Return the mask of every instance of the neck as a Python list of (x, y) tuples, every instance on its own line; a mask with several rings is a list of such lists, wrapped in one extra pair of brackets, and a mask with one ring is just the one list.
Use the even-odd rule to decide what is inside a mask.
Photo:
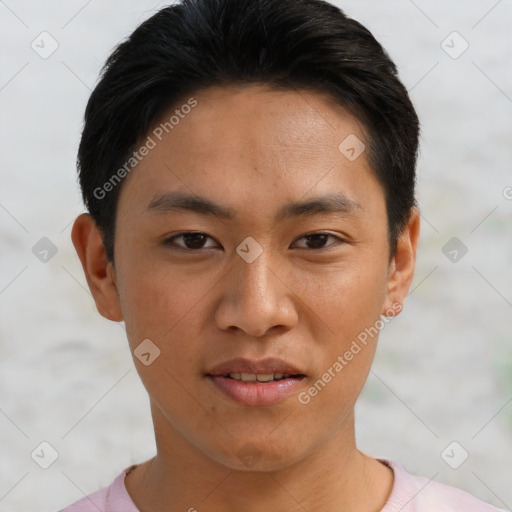
[(328, 510), (348, 510), (360, 512), (376, 512), (384, 506), (393, 486), (393, 473), (391, 469), (356, 449), (355, 441), (353, 414), (327, 442), (297, 462), (280, 469), (263, 471), (231, 469), (206, 454), (184, 438), (165, 421), (158, 411), (153, 410), (158, 454), (152, 459), (140, 465), (125, 478), (125, 485), (132, 499), (141, 512), (181, 512), (185, 511), (234, 512), (258, 512), (265, 510), (296, 512), (318, 512)]

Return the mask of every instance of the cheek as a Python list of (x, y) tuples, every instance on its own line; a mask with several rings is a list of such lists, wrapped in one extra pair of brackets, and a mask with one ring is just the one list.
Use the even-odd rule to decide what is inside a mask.
[[(201, 353), (200, 323), (207, 313), (201, 300), (209, 286), (198, 286), (198, 281), (190, 280), (182, 273), (165, 271), (160, 266), (160, 270), (147, 268), (135, 274), (128, 272), (124, 276), (120, 298), (123, 311), (128, 339), (136, 367), (141, 379), (149, 394), (156, 403), (165, 404), (173, 397), (173, 407), (182, 410), (182, 415), (189, 409), (198, 415), (201, 411), (194, 409), (194, 404), (189, 395), (184, 391), (183, 386), (188, 389), (197, 367), (197, 354)], [(147, 366), (137, 356), (139, 345), (148, 338), (151, 342), (149, 352), (159, 355)]]
[(321, 381), (317, 387), (321, 388), (322, 397), (314, 402), (329, 403), (333, 410), (343, 408), (343, 401), (345, 406), (354, 404), (366, 379), (374, 357), (381, 324), (380, 316), (386, 296), (387, 274), (385, 262), (359, 259), (359, 261), (330, 272), (329, 278), (323, 280), (324, 284), (316, 288), (315, 292), (309, 295), (309, 305), (318, 315), (316, 345), (316, 355), (321, 364), (319, 371)]
[(353, 261), (347, 262), (342, 265), (330, 267), (327, 274), (310, 279), (295, 279), (296, 283), (301, 283), (300, 294), (306, 304), (314, 311), (319, 322), (324, 324), (329, 334), (340, 339), (345, 339), (357, 335), (358, 331), (374, 323), (379, 317), (386, 297), (387, 285), (387, 270), (385, 265), (380, 261), (358, 259)]
[(310, 347), (313, 358), (320, 362), (318, 372), (299, 400), (309, 418), (321, 418), (324, 430), (337, 429), (345, 417), (353, 408), (368, 376), (375, 353), (381, 325), (380, 313), (385, 296), (386, 282), (381, 273), (361, 272), (354, 270), (333, 277), (323, 289), (310, 298), (315, 304), (314, 308), (319, 312), (319, 325), (328, 326), (328, 329), (323, 329), (324, 335), (318, 335), (322, 329), (317, 329), (316, 347)]
[(186, 316), (194, 312), (194, 308), (212, 285), (210, 284), (211, 278), (207, 276), (203, 278), (197, 275), (193, 275), (184, 268), (171, 263), (166, 263), (163, 258), (143, 258), (143, 254), (147, 253), (147, 249), (134, 247), (129, 251), (125, 251), (124, 258), (120, 257), (119, 265), (120, 299), (126, 325), (130, 325), (132, 333), (148, 337), (153, 336), (161, 337), (163, 333), (169, 332), (176, 325), (183, 321), (188, 322), (192, 319)]
[[(223, 276), (196, 272), (192, 273), (172, 265), (145, 265), (134, 261), (123, 267), (122, 286), (120, 297), (130, 347), (133, 353), (143, 340), (149, 339), (159, 350), (158, 359), (150, 367), (145, 367), (135, 360), (140, 375), (146, 387), (158, 389), (165, 380), (172, 389), (179, 382), (189, 382), (198, 371), (198, 356), (205, 353), (204, 325), (210, 325), (211, 314), (208, 295)], [(182, 392), (179, 387), (164, 392), (176, 395)], [(139, 272), (130, 272), (130, 268), (138, 268)]]

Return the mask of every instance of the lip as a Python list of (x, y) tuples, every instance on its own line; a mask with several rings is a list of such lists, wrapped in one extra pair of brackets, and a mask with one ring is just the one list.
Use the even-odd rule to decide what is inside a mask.
[(277, 358), (268, 358), (258, 361), (251, 360), (244, 358), (236, 358), (224, 362), (217, 365), (207, 372), (207, 376), (217, 376), (226, 375), (230, 373), (251, 373), (258, 374), (281, 373), (289, 375), (305, 375), (303, 371), (281, 359)]
[[(297, 392), (306, 376), (300, 369), (278, 358), (269, 358), (258, 361), (253, 361), (243, 358), (237, 358), (222, 363), (211, 369), (206, 376), (220, 393), (239, 404), (250, 407), (261, 407), (273, 405), (281, 402), (291, 395)], [(276, 381), (265, 382), (243, 381), (226, 377), (230, 373), (248, 373), (259, 374), (280, 373), (291, 375), (291, 377)]]

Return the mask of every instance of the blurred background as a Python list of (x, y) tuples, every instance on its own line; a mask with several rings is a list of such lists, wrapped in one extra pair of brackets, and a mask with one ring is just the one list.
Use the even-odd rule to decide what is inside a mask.
[[(422, 121), (418, 195), (423, 221), (415, 281), (403, 313), (382, 330), (376, 359), (356, 411), (358, 447), (370, 455), (399, 461), (410, 472), (465, 489), (478, 497), (510, 511), (512, 504), (512, 177), (511, 169), (512, 115), (512, 0), (389, 0), (385, 2), (354, 0), (333, 2), (370, 29), (396, 63)], [(81, 0), (54, 1), (0, 0), (0, 163), (0, 512), (53, 512), (109, 483), (126, 467), (154, 456), (155, 448), (148, 399), (132, 362), (123, 325), (106, 321), (97, 312), (70, 239), (71, 223), (83, 209), (76, 180), (75, 161), (86, 103), (107, 55), (141, 22), (169, 2)]]

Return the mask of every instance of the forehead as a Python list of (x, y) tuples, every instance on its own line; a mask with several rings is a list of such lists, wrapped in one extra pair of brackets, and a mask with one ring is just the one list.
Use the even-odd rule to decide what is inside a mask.
[[(349, 159), (340, 149), (346, 139), (359, 141), (362, 146), (366, 135), (359, 120), (328, 97), (319, 93), (305, 90), (273, 90), (264, 85), (211, 87), (183, 99), (162, 115), (153, 125), (147, 135), (155, 145), (137, 165), (125, 185), (130, 190), (129, 194), (144, 198), (146, 207), (157, 196), (168, 191), (179, 190), (210, 197), (217, 202), (222, 198), (230, 198), (262, 204), (274, 202), (278, 199), (296, 200), (309, 194), (317, 195), (325, 193), (340, 192), (349, 200), (361, 203), (359, 196), (369, 182), (375, 181), (364, 152), (356, 159)], [(192, 109), (183, 106), (196, 103)]]
[[(252, 146), (265, 153), (270, 153), (289, 149), (317, 153), (328, 153), (332, 156), (337, 156), (339, 142), (349, 134), (357, 134), (361, 140), (365, 137), (362, 126), (357, 119), (327, 95), (307, 90), (275, 90), (266, 85), (237, 86), (211, 87), (194, 95), (198, 105), (186, 120), (186, 127), (176, 131), (177, 138), (189, 136), (192, 131), (198, 143), (196, 149), (208, 151), (210, 143), (221, 144), (224, 150), (239, 148), (241, 142), (246, 150)], [(172, 109), (180, 108), (179, 104)]]

